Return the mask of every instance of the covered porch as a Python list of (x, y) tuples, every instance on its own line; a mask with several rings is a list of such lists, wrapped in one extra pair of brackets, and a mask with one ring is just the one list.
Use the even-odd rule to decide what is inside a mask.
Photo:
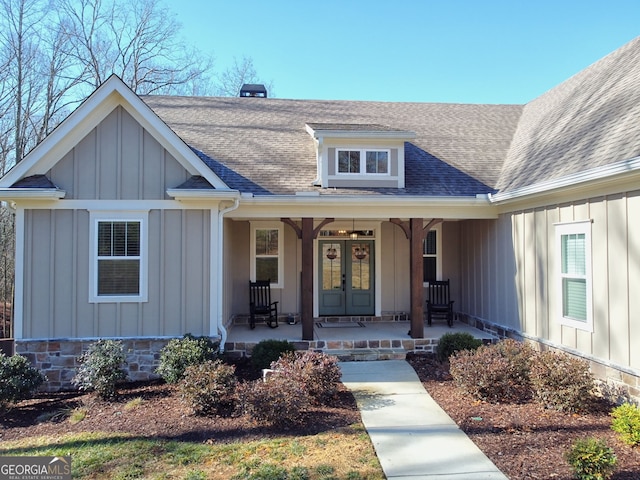
[(407, 353), (434, 353), (440, 338), (446, 333), (466, 332), (487, 343), (498, 340), (495, 335), (458, 321), (450, 328), (443, 322), (424, 327), (424, 338), (411, 338), (408, 332), (411, 327), (410, 321), (378, 321), (350, 319), (346, 321), (321, 319), (315, 318), (313, 325), (313, 340), (302, 340), (300, 324), (280, 323), (278, 328), (272, 329), (259, 322), (253, 331), (245, 324), (235, 324), (230, 327), (224, 351), (233, 356), (242, 356), (249, 355), (254, 346), (259, 342), (267, 339), (286, 340), (295, 344), (298, 349), (320, 351), (336, 356), (341, 360), (371, 360), (404, 359)]

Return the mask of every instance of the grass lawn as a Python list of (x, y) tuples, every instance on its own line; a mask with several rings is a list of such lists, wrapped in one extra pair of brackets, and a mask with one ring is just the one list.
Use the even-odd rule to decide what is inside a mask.
[(72, 477), (86, 479), (181, 479), (260, 480), (378, 480), (385, 479), (367, 433), (361, 423), (309, 436), (283, 437), (248, 442), (223, 444), (174, 441), (112, 433), (86, 433), (68, 434), (61, 437), (39, 437), (1, 442), (0, 455), (72, 456)]

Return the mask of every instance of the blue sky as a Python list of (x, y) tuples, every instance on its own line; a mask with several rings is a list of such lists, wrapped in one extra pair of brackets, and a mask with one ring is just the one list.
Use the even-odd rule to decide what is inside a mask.
[(384, 0), (261, 0), (165, 0), (182, 25), (185, 38), (202, 51), (215, 55), (217, 69), (226, 69), (235, 58), (251, 57), (260, 77), (273, 83), (275, 97), (283, 98), (478, 103), (526, 103), (636, 37), (640, 35), (640, 0)]

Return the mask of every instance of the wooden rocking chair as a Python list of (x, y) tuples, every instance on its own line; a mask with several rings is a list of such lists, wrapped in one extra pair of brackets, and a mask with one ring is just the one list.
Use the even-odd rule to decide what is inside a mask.
[(454, 301), (451, 301), (449, 297), (449, 280), (443, 281), (433, 281), (429, 283), (428, 289), (427, 310), (427, 317), (428, 325), (431, 326), (433, 317), (446, 318), (447, 324), (451, 328), (453, 324), (453, 305)]
[(255, 326), (256, 316), (263, 317), (266, 324), (271, 328), (278, 328), (278, 301), (272, 302), (271, 299), (270, 280), (263, 281), (249, 282), (250, 302), (250, 328), (254, 330)]

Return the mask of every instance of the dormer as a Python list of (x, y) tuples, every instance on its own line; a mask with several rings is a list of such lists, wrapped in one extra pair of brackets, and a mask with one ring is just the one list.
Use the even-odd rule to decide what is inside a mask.
[(357, 187), (378, 188), (405, 188), (404, 143), (416, 137), (415, 133), (375, 124), (349, 124), (307, 123), (306, 129), (316, 143), (317, 168), (317, 179), (316, 184), (322, 187), (349, 188)]

